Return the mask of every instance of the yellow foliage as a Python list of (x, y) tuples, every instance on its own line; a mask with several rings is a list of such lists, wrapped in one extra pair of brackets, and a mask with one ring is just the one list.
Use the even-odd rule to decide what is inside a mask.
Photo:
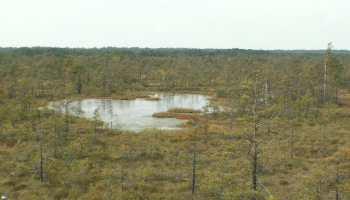
[(266, 200), (280, 200), (281, 198), (277, 196), (272, 196), (274, 195), (267, 197)]
[(326, 112), (324, 112), (322, 116), (324, 122), (328, 122), (329, 118), (328, 120), (328, 113)]
[(251, 99), (252, 98), (248, 95), (244, 94), (243, 93), (241, 97), (243, 99), (241, 100), (246, 100), (246, 101)]

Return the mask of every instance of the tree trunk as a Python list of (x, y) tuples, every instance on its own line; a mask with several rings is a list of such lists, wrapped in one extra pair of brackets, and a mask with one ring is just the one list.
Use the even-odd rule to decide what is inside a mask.
[(254, 132), (254, 137), (252, 143), (253, 141), (253, 158), (252, 167), (253, 165), (252, 174), (252, 188), (255, 192), (257, 188), (257, 175), (258, 159), (258, 155), (257, 146), (258, 148), (257, 139), (258, 129), (257, 125), (257, 121), (255, 121)]
[(83, 85), (82, 84), (81, 77), (78, 78), (77, 87), (77, 93), (80, 94), (81, 94)]
[(42, 146), (42, 137), (41, 137), (40, 152), (40, 181), (43, 182), (43, 161)]
[(69, 129), (69, 123), (68, 114), (68, 110), (69, 100), (66, 100), (65, 105), (65, 132), (68, 133)]
[(265, 76), (265, 86), (264, 101), (266, 105), (268, 102), (267, 98), (268, 100), (268, 86), (267, 79)]
[(291, 132), (291, 158), (293, 161), (294, 147), (294, 126), (292, 123)]
[(323, 92), (324, 102), (326, 102), (327, 95), (326, 92), (326, 88), (327, 74), (327, 58), (325, 59), (324, 68), (324, 82), (323, 89), (324, 91)]
[(192, 169), (192, 179), (191, 188), (191, 192), (192, 196), (194, 195), (195, 191), (196, 175), (196, 155), (197, 154), (193, 153)]
[(97, 140), (97, 136), (96, 138), (97, 132), (97, 124), (95, 123), (97, 123), (95, 120), (94, 127), (94, 142), (98, 141)]
[(102, 88), (103, 92), (105, 92), (106, 82), (106, 77), (107, 76), (103, 75), (102, 80)]
[(339, 174), (338, 169), (336, 173), (335, 188), (336, 186), (335, 191), (335, 199), (338, 200), (339, 200), (339, 185), (338, 187), (339, 183)]
[(124, 174), (123, 165), (121, 168), (121, 191), (124, 191)]

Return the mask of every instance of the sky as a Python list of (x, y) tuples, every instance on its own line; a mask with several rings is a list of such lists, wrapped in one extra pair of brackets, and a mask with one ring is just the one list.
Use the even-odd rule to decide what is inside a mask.
[(204, 48), (229, 49), (233, 48), (274, 50), (279, 49), (287, 50), (291, 49), (326, 49), (329, 42), (333, 43), (334, 49), (341, 49), (350, 50), (350, 0), (0, 0), (0, 47), (31, 47), (35, 46), (54, 47), (86, 48), (117, 47), (162, 48)]

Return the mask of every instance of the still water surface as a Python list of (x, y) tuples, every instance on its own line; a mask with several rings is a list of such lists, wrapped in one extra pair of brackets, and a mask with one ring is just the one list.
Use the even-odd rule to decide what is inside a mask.
[[(92, 119), (95, 109), (98, 109), (103, 122), (110, 124), (111, 120), (114, 127), (118, 126), (125, 130), (140, 131), (146, 128), (151, 128), (153, 127), (163, 129), (176, 129), (176, 127), (182, 120), (170, 118), (153, 118), (151, 114), (158, 112), (166, 112), (169, 108), (178, 107), (185, 108), (200, 109), (207, 104), (208, 100), (207, 101), (208, 96), (193, 94), (155, 94), (151, 97), (159, 97), (160, 101), (148, 101), (144, 99), (124, 100), (98, 99), (87, 99), (70, 102), (68, 107), (71, 114)], [(56, 107), (63, 111), (64, 106), (60, 106), (58, 102), (53, 102), (48, 108), (52, 108)]]

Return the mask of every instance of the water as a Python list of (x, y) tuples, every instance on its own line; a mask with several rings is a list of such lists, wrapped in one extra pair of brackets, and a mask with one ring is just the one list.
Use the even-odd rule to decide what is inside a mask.
[[(95, 109), (98, 109), (101, 117), (101, 120), (108, 124), (112, 123), (114, 128), (118, 127), (124, 130), (140, 131), (146, 128), (175, 129), (177, 125), (184, 120), (180, 120), (171, 118), (153, 118), (151, 114), (158, 112), (166, 112), (169, 108), (178, 107), (185, 108), (200, 109), (207, 104), (208, 100), (207, 101), (208, 96), (193, 94), (155, 94), (151, 97), (158, 97), (161, 99), (157, 101), (149, 101), (144, 99), (124, 100), (98, 99), (87, 99), (69, 102), (68, 108), (70, 113), (74, 115), (87, 118), (92, 119), (94, 114)], [(54, 102), (49, 105), (49, 108), (55, 108), (64, 111), (64, 105), (60, 102)]]

